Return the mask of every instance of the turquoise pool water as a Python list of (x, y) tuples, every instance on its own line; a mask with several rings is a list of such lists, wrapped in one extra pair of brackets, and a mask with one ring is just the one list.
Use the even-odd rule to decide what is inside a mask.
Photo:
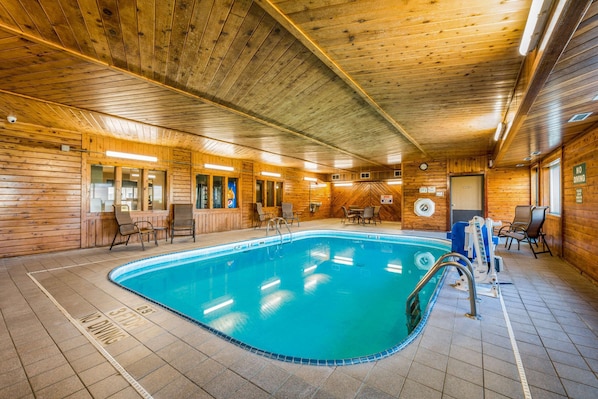
[[(117, 267), (108, 275), (112, 281), (176, 312), (230, 341), (254, 352), (287, 361), (314, 364), (350, 364), (377, 359), (398, 351), (411, 340), (418, 331), (408, 334), (405, 312), (405, 299), (436, 259), (451, 249), (448, 241), (417, 237), (324, 231), (296, 232), (292, 237), (284, 236), (283, 245), (278, 237), (236, 243), (155, 257)], [(422, 309), (426, 309), (436, 290), (438, 278), (432, 280), (420, 294)]]

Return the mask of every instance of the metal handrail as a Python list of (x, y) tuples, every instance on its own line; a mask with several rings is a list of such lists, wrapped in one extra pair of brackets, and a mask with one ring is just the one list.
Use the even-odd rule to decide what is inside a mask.
[(277, 233), (280, 237), (280, 244), (283, 244), (283, 237), (279, 227), (282, 221), (283, 222), (284, 222), (288, 232), (290, 240), (291, 243), (292, 241), (292, 234), (289, 226), (288, 223), (285, 218), (280, 217), (276, 217), (268, 220), (268, 222), (266, 232), (266, 237), (268, 237), (269, 233), (270, 227), (272, 224), (275, 228)]
[[(467, 257), (455, 252), (445, 254), (438, 259), (435, 263), (419, 282), (407, 299), (406, 304), (406, 314), (409, 320), (413, 314), (412, 305), (416, 299), (417, 306), (419, 306), (418, 293), (440, 269), (449, 266), (456, 266), (467, 277), (469, 289), (470, 311), (466, 316), (472, 318), (478, 318), (477, 307), (476, 303), (477, 297), (476, 287), (474, 279), (473, 266)], [(465, 265), (453, 260), (445, 261), (448, 258), (457, 258), (462, 260), (467, 264)], [(411, 326), (411, 323), (407, 325)]]

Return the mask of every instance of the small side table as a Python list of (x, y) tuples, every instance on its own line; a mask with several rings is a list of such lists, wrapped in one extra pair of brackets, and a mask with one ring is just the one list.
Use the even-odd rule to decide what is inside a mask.
[(160, 226), (156, 227), (154, 227), (154, 230), (158, 232), (160, 231), (164, 231), (165, 233), (165, 241), (168, 242), (168, 227)]

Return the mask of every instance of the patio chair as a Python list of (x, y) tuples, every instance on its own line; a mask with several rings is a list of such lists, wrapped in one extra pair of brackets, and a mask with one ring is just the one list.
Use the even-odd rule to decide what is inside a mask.
[[(512, 232), (518, 229), (526, 229), (531, 221), (532, 210), (534, 209), (534, 205), (517, 205), (515, 208), (515, 215), (513, 221), (501, 227), (498, 232), (498, 237), (504, 237), (507, 232)], [(507, 244), (505, 240), (505, 248)]]
[(257, 202), (256, 204), (255, 202), (254, 214), (255, 224), (254, 228), (262, 227), (261, 226), (264, 221), (268, 221), (271, 217), (271, 213), (264, 212), (261, 202)]
[(295, 220), (297, 221), (298, 225), (299, 226), (300, 226), (300, 222), (299, 213), (293, 211), (293, 203), (283, 202), (281, 203), (282, 211), (282, 216), (287, 222), (287, 224), (290, 220), (291, 226)]
[(374, 213), (373, 220), (376, 225), (376, 220), (382, 223), (380, 216), (380, 212), (381, 206), (374, 206)]
[[(509, 231), (503, 234), (508, 242), (509, 251), (513, 240), (518, 241), (518, 251), (520, 248), (520, 243), (524, 241), (528, 243), (533, 253), (535, 258), (537, 258), (537, 254), (548, 253), (552, 256), (552, 253), (545, 239), (545, 234), (542, 230), (543, 223), (544, 223), (548, 207), (535, 207), (532, 211), (530, 224), (526, 228), (518, 227), (513, 228), (513, 231)], [(542, 250), (535, 250), (539, 248), (539, 242), (542, 242)]]
[(354, 223), (359, 220), (359, 214), (355, 213), (349, 213), (349, 212), (345, 206), (342, 206), (343, 213), (343, 217), (341, 220), (342, 223), (345, 224), (347, 220), (348, 221), (352, 221)]
[[(143, 221), (133, 222), (130, 215), (129, 206), (122, 204), (113, 205), (114, 214), (118, 227), (109, 250), (111, 250), (113, 246), (123, 244), (128, 245), (129, 240), (132, 235), (137, 235), (142, 246), (142, 249), (145, 250), (143, 236), (147, 235), (149, 240), (151, 235), (153, 235), (156, 247), (158, 245), (157, 238), (157, 234), (153, 227), (152, 223), (148, 221)], [(125, 236), (127, 240), (116, 243), (116, 239), (119, 235), (124, 238)]]
[(171, 245), (173, 242), (174, 236), (192, 236), (194, 242), (196, 241), (195, 234), (195, 220), (193, 214), (193, 204), (173, 204), (173, 217), (170, 226)]
[(369, 225), (370, 224), (373, 219), (375, 225), (374, 214), (374, 207), (370, 206), (366, 206), (368, 207), (365, 207), (363, 213), (360, 217), (360, 218), (364, 225), (367, 219)]

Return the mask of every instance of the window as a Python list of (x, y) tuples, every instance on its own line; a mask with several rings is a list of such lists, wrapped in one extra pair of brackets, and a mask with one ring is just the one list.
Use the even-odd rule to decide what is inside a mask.
[(237, 208), (237, 189), (238, 179), (236, 178), (229, 178), (228, 180), (227, 201), (227, 208)]
[(209, 175), (197, 174), (196, 177), (196, 209), (208, 209), (209, 207), (208, 199), (209, 193)]
[[(166, 171), (141, 169), (133, 167), (128, 167), (96, 165), (91, 165), (90, 184), (90, 203), (89, 208), (90, 212), (113, 212), (112, 205), (116, 203), (128, 205), (131, 210), (166, 210)], [(148, 187), (147, 205), (144, 205), (145, 198), (141, 198), (144, 186)]]
[(113, 166), (91, 165), (90, 198), (90, 212), (112, 212), (112, 205), (114, 204), (115, 194), (115, 167)]
[(551, 214), (555, 214), (560, 215), (561, 211), (561, 176), (560, 159), (553, 162), (548, 166), (549, 176), (549, 188), (548, 186), (549, 194), (549, 210)]
[(149, 197), (148, 202), (150, 210), (166, 210), (166, 171), (160, 171), (150, 170), (148, 173), (148, 179)]
[(212, 190), (213, 208), (217, 209), (218, 208), (224, 208), (223, 202), (224, 182), (225, 177), (219, 176), (213, 176)]
[(203, 209), (238, 208), (238, 203), (237, 196), (238, 178), (198, 174), (196, 177), (196, 209)]
[(269, 207), (280, 206), (283, 200), (283, 182), (278, 181), (262, 180), (256, 180), (256, 202), (261, 202), (265, 206)]

